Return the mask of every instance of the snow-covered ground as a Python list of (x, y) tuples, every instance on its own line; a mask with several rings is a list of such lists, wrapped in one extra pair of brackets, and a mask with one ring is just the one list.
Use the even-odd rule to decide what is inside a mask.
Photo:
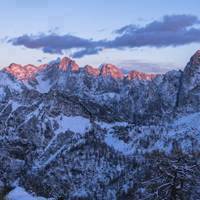
[(175, 121), (173, 125), (176, 127), (177, 126), (185, 126), (190, 128), (197, 129), (200, 131), (200, 112), (198, 112), (196, 113), (190, 114), (182, 117), (176, 120)]
[(16, 82), (10, 78), (8, 74), (4, 72), (0, 71), (0, 78), (1, 76), (0, 83), (0, 87), (7, 87), (12, 91), (14, 91), (21, 92), (22, 90), (21, 84), (18, 82)]
[[(122, 153), (125, 155), (132, 155), (137, 152), (143, 154), (147, 152), (149, 153), (153, 151), (159, 151), (164, 152), (169, 155), (173, 149), (174, 141), (179, 145), (183, 152), (191, 152), (195, 149), (199, 148), (200, 142), (200, 113), (198, 112), (196, 113), (190, 114), (180, 117), (179, 117), (172, 122), (165, 126), (160, 125), (156, 126), (142, 126), (134, 128), (134, 126), (130, 129), (127, 134), (132, 139), (126, 142), (119, 138), (116, 132), (115, 127), (119, 126), (120, 127), (127, 127), (129, 123), (123, 122), (108, 123), (102, 122), (95, 122), (106, 131), (104, 140), (107, 145), (113, 148), (117, 151)], [(199, 145), (194, 145), (194, 141)]]
[(5, 199), (6, 200), (54, 200), (53, 198), (49, 198), (39, 197), (34, 196), (31, 194), (25, 191), (25, 189), (21, 187), (16, 187), (16, 188), (12, 190), (12, 191), (8, 193)]
[(89, 119), (79, 116), (68, 116), (70, 117), (63, 115), (59, 115), (61, 116), (57, 116), (55, 119), (57, 122), (59, 126), (59, 127), (56, 131), (56, 133), (59, 133), (64, 132), (69, 130), (73, 132), (83, 134), (88, 130), (90, 129), (91, 125)]
[(133, 153), (133, 149), (130, 144), (128, 144), (114, 136), (112, 133), (110, 133), (106, 135), (105, 139), (105, 143), (109, 146), (113, 147), (116, 150), (123, 153), (124, 155), (128, 155)]
[(94, 122), (100, 126), (100, 127), (104, 129), (108, 129), (112, 130), (113, 127), (117, 126), (121, 126), (125, 127), (129, 124), (126, 122), (120, 122), (108, 123), (100, 121), (99, 121)]
[(43, 77), (40, 75), (38, 75), (36, 79), (37, 79), (38, 83), (38, 85), (36, 87), (37, 91), (41, 93), (46, 93), (50, 91), (48, 90), (50, 90), (52, 85), (50, 84), (50, 80), (43, 80)]

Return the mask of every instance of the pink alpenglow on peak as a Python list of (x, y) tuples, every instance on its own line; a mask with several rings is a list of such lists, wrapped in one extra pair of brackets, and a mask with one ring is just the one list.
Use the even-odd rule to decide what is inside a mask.
[(157, 74), (149, 74), (133, 70), (134, 71), (131, 71), (129, 72), (127, 77), (129, 81), (130, 80), (136, 79), (143, 80), (151, 80), (157, 77), (159, 75)]
[(89, 75), (98, 76), (100, 74), (100, 70), (97, 68), (93, 67), (89, 65), (86, 65), (84, 68), (84, 69)]
[(34, 75), (38, 72), (39, 68), (35, 66), (30, 64), (23, 66), (18, 64), (12, 63), (11, 65), (5, 68), (5, 71), (11, 74), (15, 77), (20, 80), (26, 80), (34, 78)]
[(60, 62), (59, 66), (59, 70), (60, 69), (64, 71), (68, 71), (69, 70), (74, 72), (79, 71), (79, 67), (78, 63), (77, 65), (75, 61), (70, 59), (71, 58), (65, 57), (63, 57)]
[(109, 76), (113, 78), (122, 79), (124, 78), (124, 75), (121, 70), (114, 65), (110, 64), (104, 64), (101, 66), (100, 75), (105, 76)]
[[(41, 72), (45, 71), (45, 69), (50, 67), (50, 68), (54, 67), (62, 72), (64, 72), (75, 73), (80, 72), (79, 65), (73, 60), (67, 57), (65, 57), (60, 60), (53, 62), (49, 64), (44, 64), (37, 66), (31, 65), (33, 64), (28, 64), (24, 66), (22, 65), (13, 63), (9, 66), (3, 69), (5, 71), (15, 77), (16, 79), (24, 81), (30, 80), (34, 80), (37, 75)], [(134, 71), (129, 72), (128, 75), (123, 74), (123, 73), (120, 68), (119, 68), (112, 64), (103, 64), (99, 67), (101, 68), (96, 68), (90, 65), (86, 65), (81, 71), (83, 70), (83, 72), (89, 75), (97, 77), (99, 76), (102, 77), (110, 77), (114, 79), (116, 79), (123, 80), (124, 78), (130, 80), (134, 79), (147, 80), (151, 80), (158, 76), (158, 74), (147, 74), (142, 72)], [(197, 52), (191, 59), (191, 62), (196, 62), (194, 63), (200, 62), (200, 61), (198, 61), (200, 53), (200, 51), (199, 51), (197, 56)]]
[(26, 75), (28, 79), (30, 76), (30, 78), (36, 74), (39, 69), (39, 68), (33, 65), (29, 64), (27, 65), (24, 66), (24, 67), (26, 71)]
[(48, 65), (49, 64), (42, 64), (37, 67), (39, 68), (38, 71), (41, 71), (45, 69)]

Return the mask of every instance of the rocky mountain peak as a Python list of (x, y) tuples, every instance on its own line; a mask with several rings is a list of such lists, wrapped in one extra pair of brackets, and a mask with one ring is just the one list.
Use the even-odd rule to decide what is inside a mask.
[(145, 80), (151, 80), (155, 78), (155, 77), (159, 75), (157, 74), (149, 74), (133, 70), (132, 72), (131, 70), (128, 74), (127, 78), (130, 80), (134, 79)]
[(116, 78), (123, 79), (124, 77), (124, 75), (120, 69), (114, 65), (110, 64), (105, 64), (101, 65), (100, 71), (100, 75), (105, 76), (111, 76), (112, 78)]
[(188, 77), (193, 77), (197, 75), (197, 73), (200, 73), (200, 50), (196, 51), (194, 55), (190, 58), (190, 60), (186, 66), (184, 70), (184, 75)]
[(84, 67), (84, 71), (86, 71), (89, 75), (98, 76), (100, 74), (100, 70), (99, 69), (89, 65), (87, 65)]
[[(184, 72), (174, 70), (159, 76), (153, 81), (142, 81), (152, 79), (155, 75), (134, 71), (130, 72), (127, 77), (116, 66), (109, 64), (103, 64), (99, 70), (91, 66), (86, 66), (77, 73), (71, 72), (79, 70), (78, 65), (72, 60), (68, 58), (58, 59), (47, 64), (36, 67), (32, 65), (19, 65), (14, 63), (0, 72), (0, 193), (0, 198), (15, 185), (23, 187), (37, 195), (44, 196), (48, 198), (22, 198), (22, 190), (16, 187), (20, 195), (5, 199), (82, 199), (147, 199), (172, 199), (173, 195), (180, 199), (199, 199), (200, 170), (199, 169), (200, 139), (199, 135), (200, 131), (199, 121), (200, 117), (200, 94), (199, 51), (191, 59)], [(19, 81), (28, 79), (28, 77), (34, 77), (32, 81)], [(138, 81), (127, 81), (136, 77)], [(15, 80), (11, 75), (16, 76)], [(13, 194), (12, 190), (8, 195)], [(121, 81), (123, 77), (126, 81)]]
[(192, 65), (200, 65), (200, 50), (197, 50), (195, 54), (191, 57), (190, 62)]
[(20, 80), (27, 80), (33, 78), (34, 76), (37, 72), (39, 68), (36, 67), (36, 66), (29, 64), (24, 66), (14, 63), (12, 63), (12, 64), (5, 68), (5, 71), (11, 74), (16, 78)]
[(199, 49), (191, 58), (185, 68), (181, 79), (181, 83), (180, 98), (179, 97), (181, 106), (182, 105), (186, 104), (190, 105), (192, 104), (196, 106), (190, 106), (190, 110), (195, 110), (199, 109), (200, 93), (200, 51)]
[(59, 69), (64, 70), (62, 71), (67, 71), (69, 70), (74, 72), (79, 70), (79, 67), (77, 63), (73, 60), (67, 57), (63, 57), (60, 62), (59, 65)]

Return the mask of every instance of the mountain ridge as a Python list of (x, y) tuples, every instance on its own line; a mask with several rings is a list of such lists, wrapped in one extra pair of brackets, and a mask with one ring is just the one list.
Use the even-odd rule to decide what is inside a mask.
[[(11, 68), (0, 70), (0, 194), (7, 189), (22, 187), (38, 196), (57, 199), (95, 199), (99, 200), (128, 199), (171, 199), (175, 196), (179, 199), (188, 199), (195, 200), (199, 198), (200, 174), (199, 166), (200, 160), (200, 128), (199, 124), (200, 114), (200, 55), (197, 51), (183, 70), (173, 70), (146, 80), (142, 79), (143, 74), (134, 73), (131, 81), (112, 65), (103, 65), (100, 69), (89, 66), (78, 68), (76, 64), (68, 59), (53, 61), (43, 67), (36, 73), (33, 66), (21, 66), (11, 65)], [(34, 77), (26, 74), (26, 68), (34, 73)], [(12, 75), (12, 68), (16, 70), (15, 76)]]
[(13, 63), (3, 69), (4, 70), (11, 74), (15, 77), (20, 80), (27, 80), (32, 78), (36, 75), (35, 74), (39, 72), (46, 67), (51, 66), (51, 65), (56, 63), (58, 64), (58, 68), (63, 71), (67, 71), (69, 70), (72, 72), (77, 72), (81, 70), (81, 69), (85, 69), (89, 74), (93, 75), (110, 76), (113, 78), (121, 78), (119, 79), (127, 78), (131, 80), (135, 78), (139, 78), (145, 80), (149, 80), (154, 78), (158, 75), (154, 74), (141, 72), (135, 70), (131, 70), (127, 75), (122, 72), (119, 67), (116, 66), (112, 64), (103, 64), (98, 68), (88, 65), (85, 66), (81, 68), (79, 66), (76, 62), (68, 57), (64, 57), (61, 59), (49, 62), (49, 64), (42, 64), (38, 66), (32, 65), (33, 64), (28, 64), (23, 66), (19, 64)]

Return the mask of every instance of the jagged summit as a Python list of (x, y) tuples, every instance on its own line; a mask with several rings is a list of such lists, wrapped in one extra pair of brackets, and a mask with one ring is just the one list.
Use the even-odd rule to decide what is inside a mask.
[[(47, 68), (55, 68), (55, 67), (64, 72), (69, 72), (71, 73), (76, 72), (80, 72), (80, 70), (79, 66), (75, 61), (68, 57), (64, 57), (61, 59), (59, 58), (46, 64), (43, 64), (39, 66), (37, 66), (30, 64), (23, 66), (19, 64), (13, 63), (4, 69), (4, 70), (12, 75), (19, 80), (26, 81), (30, 79), (34, 79), (36, 75)], [(154, 74), (148, 74), (141, 72), (136, 71), (132, 71), (127, 75), (122, 72), (121, 69), (116, 66), (112, 64), (103, 64), (98, 68), (94, 67), (90, 65), (85, 65), (87, 66), (83, 67), (83, 71), (88, 74), (94, 76), (100, 76), (105, 78), (107, 77), (111, 77), (114, 79), (119, 79), (121, 80), (125, 78), (128, 78), (128, 80), (136, 79), (145, 80), (151, 80), (157, 76)]]
[(191, 58), (187, 65), (186, 66), (183, 72), (181, 81), (182, 85), (181, 89), (180, 90), (181, 97), (180, 98), (180, 102), (183, 104), (187, 103), (190, 104), (194, 104), (199, 105), (200, 99), (200, 50), (198, 50)]
[[(141, 80), (150, 81), (157, 77), (161, 75), (157, 74), (152, 74), (141, 72), (135, 70), (131, 71), (127, 74), (124, 74), (121, 70), (121, 69), (116, 66), (112, 64), (103, 64), (98, 68), (94, 67), (90, 65), (87, 65), (80, 70), (79, 66), (75, 61), (68, 57), (64, 57), (61, 59), (59, 58), (46, 64), (43, 64), (39, 66), (31, 65), (33, 64), (22, 65), (14, 63), (11, 64), (7, 67), (2, 70), (5, 71), (13, 76), (19, 80), (25, 81), (29, 80), (33, 80), (37, 75), (41, 73), (47, 68), (51, 68), (51, 70), (53, 69), (52, 73), (48, 74), (47, 77), (52, 75), (52, 77), (56, 70), (55, 68), (59, 69), (60, 71), (57, 75), (62, 74), (61, 72), (78, 73), (82, 71), (92, 76), (98, 77), (102, 77), (107, 78), (111, 77), (114, 79), (121, 80), (126, 79), (131, 81), (132, 80), (136, 79)], [(198, 50), (191, 58), (184, 70), (184, 76), (188, 79), (195, 76), (200, 70), (200, 50)]]
[(200, 73), (200, 50), (196, 51), (194, 55), (190, 58), (190, 60), (187, 64), (184, 70), (185, 77), (186, 75), (188, 79), (189, 78), (197, 76), (198, 73)]
[(100, 74), (100, 70), (99, 69), (94, 67), (90, 65), (86, 65), (84, 68), (84, 71), (87, 71), (85, 72), (91, 75), (96, 76), (98, 76)]
[(48, 64), (42, 64), (38, 66), (32, 65), (33, 64), (22, 65), (14, 63), (11, 63), (7, 68), (6, 66), (3, 70), (9, 73), (19, 80), (26, 81), (30, 79), (34, 79), (37, 73), (44, 70), (45, 69), (49, 66), (56, 65), (60, 70), (64, 71), (68, 71), (75, 72), (79, 70), (79, 66), (71, 59), (67, 57), (63, 57), (62, 59), (58, 59), (54, 61), (52, 61)]
[(30, 64), (23, 66), (19, 64), (13, 63), (12, 64), (5, 68), (5, 71), (11, 74), (17, 78), (17, 79), (21, 80), (25, 80), (32, 79), (36, 73), (40, 68)]
[[(117, 67), (109, 64), (102, 65), (100, 70), (88, 65), (78, 70), (76, 63), (68, 58), (58, 59), (48, 64), (37, 67), (30, 65), (22, 66), (14, 63), (0, 72), (0, 185), (0, 192), (17, 184), (38, 195), (58, 199), (95, 199), (99, 200), (124, 199), (157, 199), (159, 190), (159, 199), (172, 199), (165, 195), (177, 190), (182, 195), (179, 199), (186, 195), (186, 199), (199, 199), (200, 170), (198, 166), (200, 151), (200, 77), (197, 53), (189, 64), (184, 71), (173, 70), (165, 74), (160, 75), (151, 81), (153, 77), (137, 71), (132, 71), (125, 78)], [(21, 81), (34, 75), (34, 79), (30, 81)], [(188, 193), (196, 196), (189, 198)], [(14, 75), (17, 79), (13, 78), (10, 74)]]
[(200, 50), (197, 50), (193, 56), (191, 57), (190, 62), (192, 65), (200, 65)]
[(59, 65), (59, 69), (63, 70), (64, 71), (69, 71), (67, 70), (75, 72), (79, 70), (79, 65), (73, 60), (67, 57), (63, 57), (60, 62)]
[(124, 78), (124, 74), (122, 72), (119, 68), (112, 64), (102, 64), (100, 67), (100, 75), (105, 76), (111, 76), (113, 78), (122, 79)]

